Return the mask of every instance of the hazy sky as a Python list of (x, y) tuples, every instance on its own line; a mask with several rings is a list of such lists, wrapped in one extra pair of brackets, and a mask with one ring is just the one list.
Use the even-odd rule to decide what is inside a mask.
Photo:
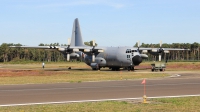
[(40, 43), (48, 44), (57, 42), (61, 44), (67, 43), (67, 38), (71, 38), (72, 27), (74, 19), (78, 17), (81, 28), (83, 39), (85, 41), (96, 40), (99, 46), (133, 46), (138, 41), (145, 43), (159, 43), (161, 39), (165, 43), (191, 43), (196, 42), (200, 43), (200, 0), (0, 0), (0, 43), (20, 43), (24, 45), (37, 45)]

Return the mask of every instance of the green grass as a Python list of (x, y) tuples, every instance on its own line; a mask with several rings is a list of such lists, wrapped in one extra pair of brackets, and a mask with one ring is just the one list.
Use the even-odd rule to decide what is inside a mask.
[(72, 82), (70, 83), (76, 82), (80, 83), (86, 81), (96, 81), (115, 80), (123, 80), (132, 79), (151, 78), (164, 77), (168, 76), (168, 74), (162, 73), (145, 73), (121, 72), (116, 72), (98, 71), (83, 71), (85, 72), (79, 71), (75, 71), (77, 72), (71, 71), (63, 72), (59, 72), (54, 75), (54, 73), (53, 71), (51, 75), (42, 75), (47, 71), (41, 71), (43, 72), (39, 72), (38, 75), (34, 76), (29, 76), (29, 74), (28, 74), (24, 76), (17, 76), (1, 77), (0, 80), (0, 84), (21, 84), (40, 83), (57, 83), (68, 82)]
[[(150, 70), (136, 70), (135, 72), (119, 71), (111, 71), (106, 68), (107, 69), (102, 69), (102, 71), (92, 71), (91, 68), (84, 63), (82, 62), (55, 62), (45, 63), (45, 67), (44, 71), (42, 68), (42, 64), (40, 61), (39, 63), (15, 64), (10, 64), (6, 63), (4, 64), (0, 63), (0, 70), (9, 70), (12, 72), (5, 72), (5, 76), (1, 71), (0, 76), (0, 84), (19, 84), (40, 83), (64, 83), (62, 82), (80, 83), (86, 81), (95, 81), (116, 80), (129, 80), (147, 78), (152, 78), (165, 77), (170, 75), (164, 72), (156, 72), (144, 73), (140, 71), (148, 72), (152, 70), (148, 69)], [(190, 70), (195, 71), (199, 70), (200, 64), (200, 62), (170, 62), (172, 63), (168, 63), (166, 70), (169, 71), (183, 70), (185, 71)], [(150, 67), (151, 62), (145, 62), (140, 65), (141, 66), (145, 66)], [(68, 70), (68, 67), (72, 67), (72, 70)]]
[[(59, 83), (64, 82), (77, 83), (81, 83), (85, 81), (113, 80), (120, 80), (148, 78), (152, 78), (165, 77), (169, 75), (164, 72), (142, 73), (139, 70), (135, 72), (119, 71), (114, 72), (112, 71), (92, 71), (90, 67), (89, 67), (83, 63), (79, 63), (69, 62), (65, 63), (61, 62), (57, 63), (52, 62), (45, 65), (45, 70), (42, 69), (42, 63), (38, 63), (30, 63), (12, 64), (6, 63), (4, 64), (0, 63), (0, 69), (2, 73), (4, 69), (5, 70), (11, 70), (11, 72), (7, 72), (9, 73), (5, 72), (5, 77), (3, 73), (0, 77), (0, 84), (16, 84), (39, 83)], [(148, 112), (200, 112), (199, 104), (200, 106), (200, 97), (185, 97), (185, 98), (149, 99), (151, 103), (147, 104), (138, 103), (132, 103), (124, 101), (116, 101), (94, 102), (79, 103), (61, 104), (38, 105), (26, 106), (2, 107), (0, 107), (0, 112)], [(168, 66), (173, 66), (169, 69), (172, 71), (178, 69), (173, 67), (178, 65), (180, 70), (186, 66), (184, 65), (190, 66), (194, 65), (199, 67), (200, 62), (185, 62), (187, 63), (179, 62), (173, 62)], [(141, 65), (150, 65), (151, 62), (146, 62)], [(69, 70), (67, 69), (70, 65), (75, 70)], [(15, 76), (7, 76), (11, 73)], [(29, 72), (29, 70), (35, 72)], [(23, 71), (22, 73), (19, 71)]]
[[(2, 72), (0, 74), (0, 84), (19, 84), (48, 83), (59, 83), (68, 82), (75, 83), (73, 82), (80, 83), (86, 81), (96, 81), (115, 80), (122, 80), (147, 78), (151, 78), (164, 77), (169, 76), (169, 75), (163, 72), (151, 73), (145, 73), (135, 72), (119, 71), (111, 71), (107, 69), (109, 68), (103, 69), (101, 70), (103, 71), (92, 71), (91, 68), (84, 63), (82, 62), (70, 62), (66, 63), (46, 63), (45, 65), (45, 69), (42, 69), (42, 63), (24, 64), (0, 64)], [(71, 68), (72, 66), (72, 70), (68, 70), (69, 65)], [(149, 71), (151, 70), (146, 70)]]
[(140, 102), (132, 103), (124, 101), (114, 101), (96, 102), (76, 103), (62, 104), (58, 104), (40, 105), (24, 106), (4, 107), (0, 107), (0, 111), (3, 112), (199, 112), (200, 110), (199, 106), (200, 104), (200, 97), (187, 97), (183, 98), (170, 98), (154, 99), (150, 99), (150, 103), (148, 104), (144, 104)]

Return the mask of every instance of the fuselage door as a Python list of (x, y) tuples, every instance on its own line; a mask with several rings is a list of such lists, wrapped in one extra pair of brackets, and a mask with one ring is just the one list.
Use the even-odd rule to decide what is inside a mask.
[(126, 54), (127, 58), (126, 56), (127, 60), (129, 60), (131, 63), (131, 56), (132, 58), (131, 54), (132, 56), (131, 51), (131, 49), (127, 49), (126, 52), (127, 56)]

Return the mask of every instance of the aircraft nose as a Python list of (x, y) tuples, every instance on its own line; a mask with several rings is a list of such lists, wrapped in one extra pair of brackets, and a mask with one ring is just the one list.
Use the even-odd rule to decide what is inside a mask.
[(142, 58), (138, 55), (137, 55), (133, 57), (132, 60), (132, 61), (134, 65), (138, 65), (142, 62)]

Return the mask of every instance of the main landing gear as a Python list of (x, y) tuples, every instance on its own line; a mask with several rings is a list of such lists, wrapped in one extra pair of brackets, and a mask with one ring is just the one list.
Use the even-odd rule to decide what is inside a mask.
[(128, 71), (134, 71), (134, 67), (133, 66), (129, 66), (131, 67), (128, 67)]
[(118, 67), (114, 67), (110, 69), (112, 69), (112, 71), (119, 71), (121, 69)]

